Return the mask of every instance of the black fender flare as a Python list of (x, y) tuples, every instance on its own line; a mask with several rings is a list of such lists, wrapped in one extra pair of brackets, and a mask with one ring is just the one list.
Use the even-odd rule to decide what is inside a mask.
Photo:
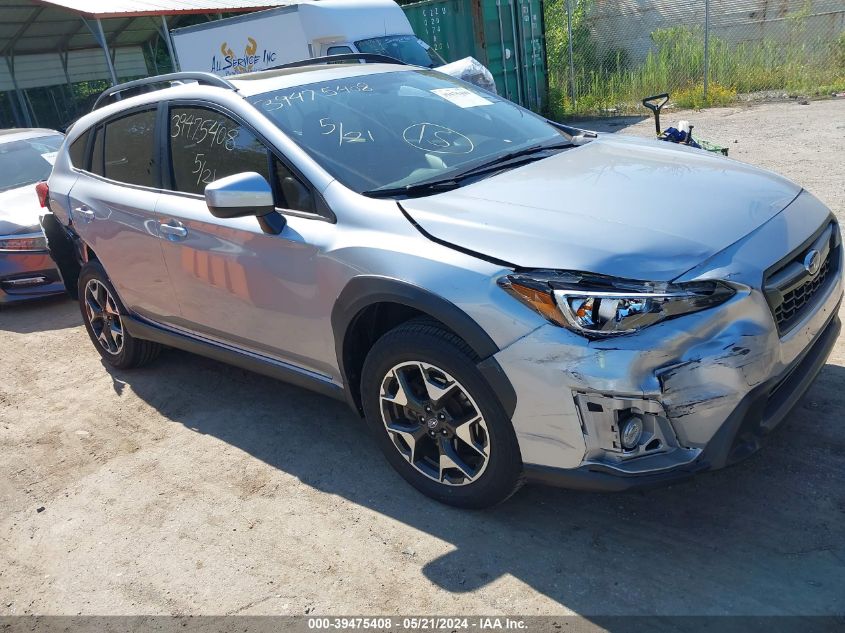
[(516, 404), (516, 394), (507, 376), (493, 357), (500, 349), (489, 335), (478, 323), (452, 302), (421, 287), (399, 280), (387, 277), (366, 275), (352, 278), (342, 290), (332, 310), (331, 321), (339, 370), (347, 390), (347, 398), (354, 403), (354, 399), (349, 390), (350, 382), (344, 360), (346, 337), (350, 327), (361, 312), (369, 306), (379, 303), (393, 303), (403, 305), (429, 315), (442, 323), (466, 342), (480, 359), (477, 367), (497, 395), (508, 416), (512, 417)]

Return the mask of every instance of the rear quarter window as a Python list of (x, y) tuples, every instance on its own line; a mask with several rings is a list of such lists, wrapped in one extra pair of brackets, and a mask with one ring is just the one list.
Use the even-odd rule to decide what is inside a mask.
[(104, 158), (103, 166), (105, 178), (134, 185), (155, 187), (157, 183), (155, 152), (155, 137), (156, 109), (151, 109), (125, 116), (107, 123), (105, 127)]
[(103, 146), (104, 130), (103, 126), (99, 126), (96, 130), (94, 138), (92, 153), (90, 159), (90, 171), (95, 174), (102, 176), (103, 174)]
[(69, 147), (69, 154), (70, 160), (73, 166), (79, 169), (88, 169), (88, 164), (86, 152), (89, 138), (91, 134), (91, 130), (89, 129), (77, 138)]

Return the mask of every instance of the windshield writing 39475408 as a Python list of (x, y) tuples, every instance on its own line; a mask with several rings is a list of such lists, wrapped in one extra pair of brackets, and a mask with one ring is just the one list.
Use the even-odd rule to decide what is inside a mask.
[(366, 83), (362, 82), (358, 82), (354, 84), (342, 84), (323, 86), (318, 89), (312, 89), (308, 88), (298, 90), (288, 93), (276, 94), (258, 104), (268, 112), (301, 104), (315, 101), (317, 96), (330, 97), (337, 96), (345, 93), (358, 92), (372, 92), (372, 88)]

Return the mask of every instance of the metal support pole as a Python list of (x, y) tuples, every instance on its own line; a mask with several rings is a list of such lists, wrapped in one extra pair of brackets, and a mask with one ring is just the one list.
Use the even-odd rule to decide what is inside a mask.
[(7, 56), (5, 58), (8, 70), (13, 84), (14, 90), (26, 127), (33, 127), (33, 122), (29, 107), (28, 106), (23, 94), (22, 94), (17, 82), (14, 70), (14, 62)]
[(573, 44), (572, 37), (572, 19), (571, 0), (566, 0), (567, 20), (568, 51), (569, 61), (569, 73), (570, 93), (573, 109), (576, 105), (576, 94), (574, 68)]
[(69, 119), (75, 118), (77, 115), (77, 106), (75, 98), (74, 98), (73, 85), (69, 71), (69, 52), (65, 50), (59, 53), (60, 60), (62, 64), (64, 74), (66, 81), (65, 87), (67, 96), (64, 101), (68, 106)]
[(174, 72), (179, 71), (178, 66), (177, 59), (175, 54), (170, 32), (167, 23), (166, 16), (162, 15), (161, 18), (163, 30), (163, 35), (171, 60), (171, 64)]
[(62, 112), (55, 95), (55, 91), (51, 90), (48, 90), (48, 95), (49, 95), (54, 106), (55, 111), (57, 116), (57, 120), (60, 126), (64, 127), (63, 125), (68, 118), (66, 114)]
[[(35, 109), (32, 105), (31, 100), (28, 93), (25, 88), (22, 93), (29, 107), (29, 111), (31, 114), (34, 125), (34, 127), (42, 127), (38, 120), (38, 116)], [(29, 127), (33, 127), (32, 122)]]
[(157, 63), (156, 54), (156, 49), (153, 48), (152, 42), (148, 39), (147, 45), (153, 67), (154, 73), (156, 75), (160, 75)]
[(108, 68), (112, 81), (112, 85), (118, 85), (118, 80), (116, 72), (104, 33), (101, 20), (97, 18), (96, 23), (99, 42), (104, 52), (106, 59)]
[(8, 101), (11, 109), (14, 122), (11, 127), (27, 127), (24, 119), (21, 113), (20, 106), (16, 99), (11, 93), (15, 91), (9, 91), (9, 97)]
[(59, 55), (67, 85), (72, 88), (72, 83), (68, 68), (69, 60), (69, 52), (65, 50), (65, 51), (59, 53)]
[(709, 0), (705, 0), (704, 4), (705, 8), (704, 29), (704, 67), (703, 90), (703, 96), (705, 103), (707, 102), (709, 75)]

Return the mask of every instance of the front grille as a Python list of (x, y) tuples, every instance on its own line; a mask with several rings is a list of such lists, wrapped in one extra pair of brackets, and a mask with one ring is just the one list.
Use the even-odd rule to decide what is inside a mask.
[(812, 305), (812, 300), (820, 288), (824, 286), (830, 269), (832, 251), (830, 251), (827, 258), (815, 278), (808, 279), (800, 286), (784, 294), (782, 303), (775, 308), (774, 315), (779, 329), (786, 332), (803, 314), (805, 308)]
[[(841, 245), (838, 227), (835, 223), (830, 223), (808, 243), (796, 251), (767, 274), (764, 289), (780, 335), (784, 335), (813, 310), (819, 297), (838, 272), (839, 252)], [(813, 250), (817, 251), (822, 261), (817, 271), (812, 272), (804, 265), (808, 255)]]

